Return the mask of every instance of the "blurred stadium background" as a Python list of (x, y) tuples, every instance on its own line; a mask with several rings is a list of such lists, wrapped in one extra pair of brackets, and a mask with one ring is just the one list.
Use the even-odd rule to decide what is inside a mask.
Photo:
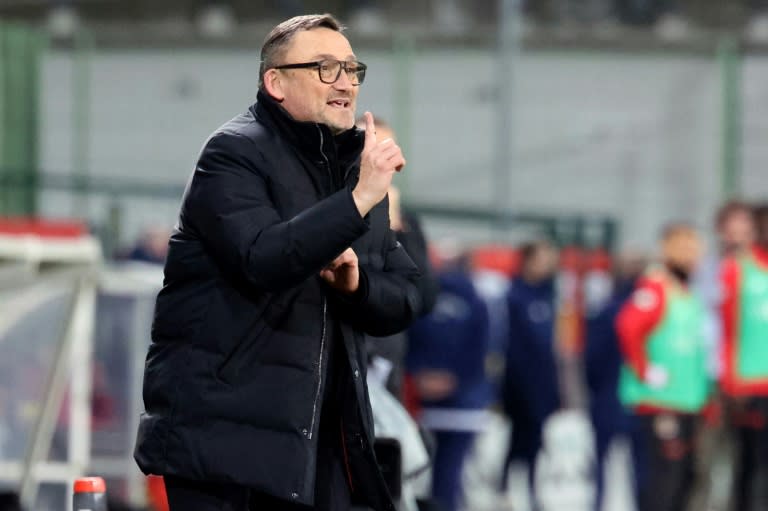
[[(93, 232), (109, 269), (155, 231), (172, 228), (182, 191), (206, 135), (255, 100), (261, 39), (276, 22), (296, 13), (329, 11), (345, 20), (356, 55), (370, 66), (358, 111), (368, 110), (392, 123), (410, 164), (399, 180), (405, 204), (421, 215), (431, 240), (450, 239), (463, 245), (512, 244), (545, 233), (563, 246), (614, 251), (630, 247), (651, 252), (660, 225), (671, 219), (690, 219), (708, 233), (716, 207), (729, 196), (756, 199), (768, 197), (768, 32), (768, 8), (756, 0), (477, 0), (304, 1), (188, 0), (0, 0), (0, 218), (50, 218), (73, 239)], [(109, 390), (110, 421), (92, 440), (96, 463), (85, 467), (87, 452), (74, 468), (103, 473), (116, 481), (117, 491), (136, 503), (145, 497), (129, 458), (146, 337), (157, 273), (131, 273), (125, 268), (107, 274), (91, 314), (95, 319), (96, 358), (105, 365), (87, 378)], [(89, 267), (98, 258), (87, 248), (82, 258), (38, 257), (23, 286), (25, 297), (37, 286), (27, 307), (19, 307), (18, 265), (2, 274), (6, 282), (0, 316), (29, 317), (26, 324), (0, 328), (6, 375), (3, 408), (20, 385), (11, 370), (32, 331), (42, 328), (50, 334), (50, 352), (73, 311), (43, 278), (55, 267)], [(17, 461), (31, 459), (28, 446), (45, 392), (34, 390), (16, 442), (3, 442), (1, 479), (14, 484), (24, 478), (65, 481), (72, 473), (40, 470), (33, 478)], [(50, 225), (7, 223), (0, 227), (4, 234), (51, 229)], [(30, 261), (30, 254), (9, 242), (3, 261)], [(88, 278), (79, 277), (61, 293), (82, 293)], [(52, 369), (56, 356), (37, 361)]]

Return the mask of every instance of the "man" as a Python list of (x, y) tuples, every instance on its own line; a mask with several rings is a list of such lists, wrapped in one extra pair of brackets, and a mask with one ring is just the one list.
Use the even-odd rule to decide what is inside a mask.
[[(710, 363), (713, 373), (720, 375), (722, 368), (722, 333), (721, 310), (724, 290), (721, 281), (721, 272), (724, 260), (728, 258), (736, 258), (751, 250), (755, 240), (755, 231), (752, 207), (741, 200), (728, 200), (717, 210), (714, 221), (717, 249), (704, 258), (692, 282), (692, 290), (704, 300), (706, 307), (707, 340), (710, 354)], [(689, 509), (695, 510), (709, 508), (727, 509), (733, 481), (727, 478), (718, 483), (718, 487), (725, 490), (716, 492), (712, 484), (712, 467), (722, 465), (733, 466), (735, 460), (734, 426), (730, 420), (722, 421), (718, 420), (710, 423), (700, 432), (697, 447), (698, 452), (696, 480)], [(729, 402), (721, 392), (716, 400), (719, 408)]]
[(757, 244), (747, 251), (738, 253), (723, 262), (721, 277), (723, 292), (722, 315), (723, 347), (723, 371), (721, 377), (721, 387), (728, 400), (731, 410), (730, 418), (735, 429), (739, 449), (735, 482), (735, 509), (742, 511), (754, 511), (768, 507), (768, 204), (755, 209), (754, 217), (757, 234)]
[(390, 232), (386, 195), (394, 173), (406, 164), (399, 147), (391, 140), (378, 140), (370, 113), (364, 133), (354, 128), (356, 99), (367, 68), (356, 58), (338, 22), (330, 14), (294, 17), (273, 28), (262, 48), (258, 103), (214, 132), (205, 145), (183, 199), (178, 226), (171, 238), (163, 290), (159, 293), (144, 381), (145, 412), (139, 428), (135, 457), (143, 472), (164, 475), (171, 510), (347, 510), (355, 500), (377, 511), (395, 509), (373, 454), (373, 431), (365, 379), (364, 334), (387, 335), (406, 329), (421, 305), (417, 289), (418, 271)]
[(523, 245), (521, 249), (521, 269), (519, 277), (514, 279), (507, 296), (509, 335), (505, 360), (505, 372), (502, 387), (502, 400), (505, 413), (512, 422), (511, 441), (502, 473), (502, 489), (506, 490), (509, 469), (512, 462), (518, 460), (525, 462), (528, 468), (529, 480), (532, 491), (536, 459), (542, 443), (542, 429), (546, 420), (561, 407), (556, 352), (556, 277), (558, 258), (557, 250), (547, 241), (537, 241)]
[(686, 509), (694, 476), (695, 437), (698, 417), (710, 397), (712, 376), (708, 368), (704, 329), (705, 312), (703, 303), (689, 289), (690, 279), (700, 259), (701, 243), (695, 229), (685, 224), (673, 224), (665, 229), (662, 238), (662, 265), (651, 268), (640, 281), (630, 300), (622, 308), (615, 323), (624, 361), (619, 380), (619, 393), (622, 403), (633, 411), (638, 417), (642, 446), (635, 455), (648, 458), (639, 462), (646, 472), (638, 475), (640, 511), (677, 511)]
[(752, 207), (747, 203), (736, 200), (731, 200), (724, 204), (718, 211), (715, 220), (715, 226), (718, 237), (720, 252), (721, 256), (734, 256), (751, 249), (755, 241), (755, 228)]
[[(623, 362), (614, 325), (619, 312), (634, 291), (639, 279), (643, 274), (647, 266), (647, 259), (643, 254), (630, 250), (618, 255), (615, 267), (612, 296), (604, 307), (587, 321), (587, 339), (584, 357), (584, 373), (589, 393), (589, 410), (595, 437), (596, 456), (595, 471), (596, 497), (594, 510), (602, 510), (606, 484), (605, 470), (611, 447), (616, 439), (622, 437), (633, 442), (637, 440), (632, 416), (620, 402), (617, 390), (619, 382), (620, 370)], [(635, 475), (641, 471), (636, 456), (632, 459)]]
[(487, 306), (476, 290), (472, 281), (466, 257), (442, 266), (438, 276), (439, 293), (435, 307), (431, 313), (415, 322), (410, 331), (408, 355), (406, 359), (408, 370), (414, 380), (420, 403), (420, 423), (434, 435), (435, 449), (432, 477), (432, 496), (443, 511), (454, 511), (465, 508), (462, 474), (465, 461), (477, 433), (486, 428), (489, 418), (484, 409), (492, 402), (493, 392), (485, 373), (485, 365), (489, 342), (489, 320)]

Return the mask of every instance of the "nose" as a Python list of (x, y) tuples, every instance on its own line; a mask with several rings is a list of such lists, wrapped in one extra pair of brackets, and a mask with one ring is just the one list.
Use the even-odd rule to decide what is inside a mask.
[(334, 82), (333, 87), (337, 90), (342, 91), (346, 91), (354, 89), (354, 87), (346, 71), (342, 68), (339, 78)]

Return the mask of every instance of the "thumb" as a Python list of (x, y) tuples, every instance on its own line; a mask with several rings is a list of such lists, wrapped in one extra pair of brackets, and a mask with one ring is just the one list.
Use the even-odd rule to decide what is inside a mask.
[(364, 151), (369, 150), (373, 148), (377, 141), (374, 121), (373, 116), (370, 112), (364, 112), (365, 122), (365, 136)]

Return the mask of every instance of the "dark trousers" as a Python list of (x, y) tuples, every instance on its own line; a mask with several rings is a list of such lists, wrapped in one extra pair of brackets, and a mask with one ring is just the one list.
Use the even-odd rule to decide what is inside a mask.
[(467, 432), (438, 431), (434, 433), (436, 448), (433, 469), (433, 476), (432, 497), (441, 505), (440, 509), (444, 511), (457, 511), (461, 506), (463, 498), (462, 475), (465, 459), (471, 448), (475, 433)]
[(687, 508), (695, 476), (695, 438), (697, 422), (697, 416), (668, 413), (661, 413), (653, 415), (643, 415), (639, 419), (643, 443), (638, 454), (642, 457), (646, 472), (639, 479), (642, 485), (639, 489), (639, 511), (681, 511)]
[(744, 409), (737, 418), (737, 440), (739, 444), (734, 487), (736, 504), (735, 508), (739, 511), (760, 511), (768, 509), (768, 398), (763, 397), (753, 399), (747, 402)]
[(643, 465), (644, 457), (640, 456), (639, 453), (645, 443), (639, 432), (639, 428), (635, 427), (628, 432), (606, 434), (601, 432), (596, 435), (596, 453), (595, 474), (596, 494), (594, 510), (599, 511), (603, 508), (603, 502), (605, 494), (606, 482), (605, 473), (607, 457), (609, 453), (612, 443), (625, 435), (630, 442), (630, 447), (633, 481), (632, 496), (636, 508), (638, 500), (638, 489), (641, 485), (640, 481), (638, 477), (646, 472)]
[(512, 427), (510, 437), (508, 451), (502, 469), (500, 485), (500, 490), (505, 493), (508, 489), (508, 485), (509, 473), (512, 463), (516, 461), (522, 461), (526, 464), (529, 489), (535, 500), (535, 486), (534, 481), (536, 469), (536, 463), (539, 451), (541, 447), (541, 432), (543, 424), (531, 421), (530, 422), (516, 421), (512, 417)]
[(164, 478), (170, 511), (350, 511), (350, 492), (346, 472), (342, 461), (332, 448), (320, 446), (318, 456), (317, 478), (315, 492), (315, 506), (311, 507), (276, 498), (266, 494), (238, 485), (219, 483), (207, 483), (168, 476)]

